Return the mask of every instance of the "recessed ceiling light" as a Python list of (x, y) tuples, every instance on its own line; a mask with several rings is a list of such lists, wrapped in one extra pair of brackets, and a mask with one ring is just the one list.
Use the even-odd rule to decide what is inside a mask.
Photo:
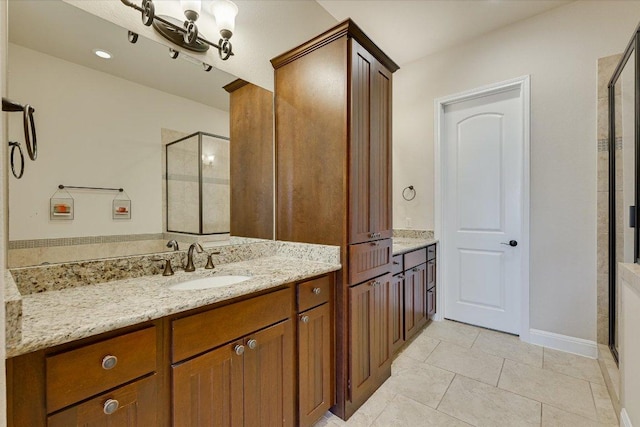
[(96, 55), (101, 58), (106, 59), (110, 59), (112, 58), (112, 54), (107, 51), (99, 49), (94, 49), (93, 51), (95, 55)]

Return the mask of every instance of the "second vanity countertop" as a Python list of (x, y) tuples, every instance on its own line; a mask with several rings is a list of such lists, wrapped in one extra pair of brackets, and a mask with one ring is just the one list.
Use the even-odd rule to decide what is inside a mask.
[[(275, 256), (219, 265), (213, 270), (199, 269), (194, 273), (177, 272), (174, 276), (166, 277), (159, 275), (141, 277), (26, 295), (22, 297), (22, 337), (19, 344), (7, 347), (7, 358), (76, 340), (177, 313), (265, 290), (319, 275), (339, 270), (341, 265)], [(213, 289), (185, 291), (168, 289), (168, 285), (214, 275), (243, 275), (252, 276), (249, 280), (234, 285)]]
[(397, 237), (393, 237), (392, 252), (394, 256), (406, 253), (414, 250), (423, 248), (437, 243), (438, 240), (431, 238), (417, 238)]

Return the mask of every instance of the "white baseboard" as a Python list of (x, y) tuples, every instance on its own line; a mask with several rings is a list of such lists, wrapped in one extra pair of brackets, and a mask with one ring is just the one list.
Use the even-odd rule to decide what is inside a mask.
[(620, 427), (633, 427), (631, 421), (627, 412), (624, 408), (621, 410), (620, 419)]
[(598, 355), (598, 347), (596, 342), (564, 335), (534, 329), (530, 329), (529, 334), (529, 342), (538, 345), (587, 357), (597, 359)]

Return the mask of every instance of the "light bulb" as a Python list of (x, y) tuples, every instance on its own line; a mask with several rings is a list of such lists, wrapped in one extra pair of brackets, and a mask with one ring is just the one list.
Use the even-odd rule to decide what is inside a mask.
[(214, 0), (211, 4), (211, 11), (215, 18), (217, 26), (223, 39), (230, 39), (235, 29), (235, 18), (238, 13), (238, 8), (231, 0)]
[(181, 0), (181, 5), (185, 15), (188, 19), (193, 21), (197, 20), (201, 11), (201, 0)]

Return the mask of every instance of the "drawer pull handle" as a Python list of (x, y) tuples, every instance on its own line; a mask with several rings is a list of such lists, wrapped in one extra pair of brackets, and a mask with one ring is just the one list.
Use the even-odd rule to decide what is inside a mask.
[(316, 288), (318, 287), (314, 288), (313, 288), (312, 292), (314, 293), (312, 294), (319, 295), (321, 292), (321, 288)]
[(257, 346), (257, 341), (254, 339), (250, 339), (247, 343), (248, 348), (254, 350)]
[(304, 315), (301, 317), (301, 321), (306, 324), (309, 323), (309, 319), (310, 320), (308, 315)]
[(399, 265), (399, 262), (397, 261), (393, 261), (393, 265)]
[(113, 369), (116, 365), (118, 360), (116, 356), (110, 355), (108, 355), (103, 358), (102, 363), (101, 365), (103, 369), (108, 370)]
[(403, 280), (405, 279), (405, 276), (403, 275), (398, 275), (398, 279)]
[(412, 270), (413, 272), (417, 272), (418, 270), (418, 268), (413, 268)]
[(113, 399), (108, 399), (104, 404), (103, 408), (103, 412), (107, 415), (110, 415), (114, 413), (118, 410), (119, 406), (119, 402), (117, 400)]
[(243, 354), (245, 349), (243, 345), (236, 345), (234, 348), (234, 350), (235, 354), (239, 356)]
[(378, 281), (372, 281), (370, 284), (370, 285), (376, 287), (374, 286), (379, 286), (380, 284), (380, 282)]

